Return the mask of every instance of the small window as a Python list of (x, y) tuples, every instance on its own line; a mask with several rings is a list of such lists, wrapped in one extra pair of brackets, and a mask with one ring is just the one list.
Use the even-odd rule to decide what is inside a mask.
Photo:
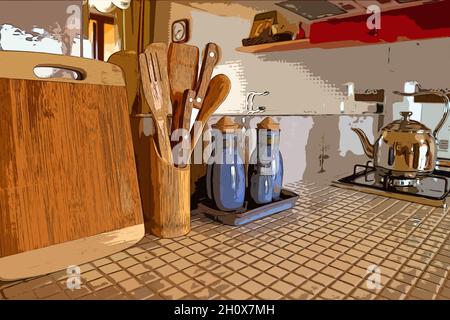
[(112, 17), (96, 14), (90, 14), (89, 25), (89, 38), (93, 46), (93, 57), (98, 60), (107, 61), (110, 56), (116, 51), (116, 44), (117, 40), (116, 35), (114, 22), (114, 18)]

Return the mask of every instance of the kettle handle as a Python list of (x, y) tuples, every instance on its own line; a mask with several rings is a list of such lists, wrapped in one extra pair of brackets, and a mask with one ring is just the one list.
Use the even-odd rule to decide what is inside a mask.
[(448, 117), (450, 108), (450, 100), (446, 94), (438, 91), (430, 91), (426, 90), (428, 91), (423, 91), (411, 93), (406, 93), (397, 91), (393, 91), (393, 93), (398, 95), (405, 96), (413, 96), (430, 95), (430, 94), (438, 96), (442, 98), (445, 104), (444, 107), (444, 113), (441, 119), (437, 125), (433, 132), (433, 135), (436, 139), (438, 133), (446, 121)]

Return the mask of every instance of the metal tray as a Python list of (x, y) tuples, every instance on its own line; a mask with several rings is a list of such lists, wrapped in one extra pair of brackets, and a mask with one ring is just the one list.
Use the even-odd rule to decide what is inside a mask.
[(205, 202), (198, 204), (198, 210), (210, 218), (227, 225), (240, 226), (265, 217), (274, 214), (284, 211), (293, 207), (299, 195), (289, 190), (283, 189), (280, 195), (280, 200), (275, 201), (264, 205), (253, 205), (246, 203), (245, 207), (235, 211), (230, 212), (226, 212), (211, 208), (211, 203)]

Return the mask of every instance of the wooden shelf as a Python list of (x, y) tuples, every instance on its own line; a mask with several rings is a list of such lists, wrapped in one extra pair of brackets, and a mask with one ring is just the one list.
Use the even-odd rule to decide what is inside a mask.
[(275, 52), (297, 50), (317, 48), (327, 49), (340, 48), (360, 46), (377, 45), (382, 44), (393, 44), (398, 42), (411, 41), (419, 41), (430, 40), (430, 38), (424, 39), (417, 39), (401, 38), (394, 42), (388, 42), (382, 41), (370, 43), (352, 40), (347, 41), (343, 41), (311, 44), (309, 39), (295, 40), (272, 43), (249, 46), (242, 47), (236, 48), (237, 51), (245, 53), (258, 53)]

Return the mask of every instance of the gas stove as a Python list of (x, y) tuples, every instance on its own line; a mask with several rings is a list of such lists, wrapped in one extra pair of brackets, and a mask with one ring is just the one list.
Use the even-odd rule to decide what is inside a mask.
[(447, 208), (447, 199), (450, 194), (450, 166), (443, 165), (450, 163), (442, 160), (435, 171), (431, 174), (419, 179), (403, 179), (389, 175), (380, 175), (373, 166), (370, 161), (364, 165), (355, 165), (352, 175), (340, 179), (331, 183), (335, 186), (383, 196), (438, 207)]

